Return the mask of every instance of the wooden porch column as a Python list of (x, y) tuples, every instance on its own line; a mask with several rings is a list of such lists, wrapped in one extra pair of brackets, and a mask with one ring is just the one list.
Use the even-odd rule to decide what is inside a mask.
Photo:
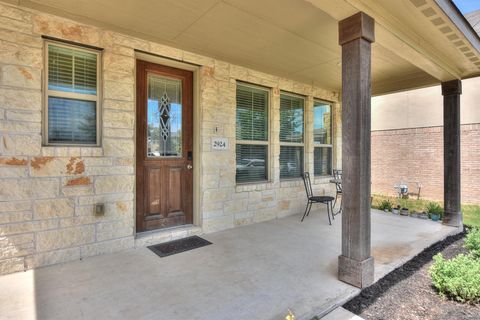
[(442, 83), (442, 94), (444, 97), (444, 212), (443, 224), (456, 227), (462, 226), (461, 199), (461, 169), (460, 146), (460, 136), (461, 132), (460, 121), (460, 96), (462, 92), (461, 80), (455, 80)]
[(342, 47), (342, 121), (343, 125), (342, 146), (342, 176), (343, 198), (342, 231), (342, 253), (339, 257), (338, 273), (340, 280), (360, 288), (366, 287), (374, 282), (374, 261), (371, 255), (371, 209), (370, 205), (371, 189), (371, 166), (370, 162), (371, 140), (371, 44), (374, 40), (374, 19), (362, 12), (358, 13), (339, 22), (339, 42)]

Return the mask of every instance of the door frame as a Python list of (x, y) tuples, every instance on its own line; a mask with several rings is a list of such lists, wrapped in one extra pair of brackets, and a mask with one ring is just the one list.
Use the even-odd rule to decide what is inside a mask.
[[(201, 109), (199, 101), (200, 91), (199, 84), (200, 66), (166, 58), (161, 56), (141, 51), (135, 50), (135, 61), (141, 60), (169, 67), (191, 71), (193, 74), (193, 147), (193, 226), (200, 226), (202, 223), (200, 210), (201, 206), (200, 188), (201, 186), (201, 160), (200, 158), (201, 152), (200, 133)], [(172, 229), (192, 226), (188, 224), (180, 226), (159, 229), (150, 231), (140, 232), (136, 232), (136, 209), (134, 216), (133, 214), (135, 235), (145, 233), (154, 233), (167, 232)], [(134, 166), (135, 182), (137, 178), (136, 167), (137, 145), (137, 138), (136, 134), (137, 128), (137, 102), (135, 97), (135, 121), (134, 146), (135, 144)], [(134, 189), (134, 209), (137, 200), (136, 191), (136, 183)], [(135, 68), (135, 95), (137, 86), (136, 77), (137, 71)]]

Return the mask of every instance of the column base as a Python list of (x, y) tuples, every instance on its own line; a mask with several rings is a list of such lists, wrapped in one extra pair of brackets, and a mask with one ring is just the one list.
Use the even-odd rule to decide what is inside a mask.
[(445, 225), (455, 227), (459, 227), (463, 226), (463, 222), (462, 213), (460, 212), (445, 212), (444, 215), (442, 223)]
[(361, 288), (365, 288), (374, 283), (374, 260), (372, 256), (367, 259), (362, 261), (358, 261), (354, 260), (340, 254), (338, 261), (338, 276), (340, 280), (356, 287)]

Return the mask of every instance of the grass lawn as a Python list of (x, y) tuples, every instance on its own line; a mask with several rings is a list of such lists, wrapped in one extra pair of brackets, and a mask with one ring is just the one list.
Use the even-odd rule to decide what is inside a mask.
[[(424, 211), (427, 205), (432, 200), (419, 199), (421, 200), (413, 199), (405, 199), (399, 200), (397, 197), (373, 194), (372, 208), (377, 208), (383, 200), (389, 200), (393, 203), (393, 207), (399, 204), (403, 207), (407, 207), (412, 211), (414, 210), (419, 212)], [(462, 210), (463, 214), (464, 224), (471, 226), (475, 226), (480, 227), (480, 205), (464, 204), (466, 205), (462, 205)], [(437, 202), (439, 203), (443, 206), (443, 202)]]

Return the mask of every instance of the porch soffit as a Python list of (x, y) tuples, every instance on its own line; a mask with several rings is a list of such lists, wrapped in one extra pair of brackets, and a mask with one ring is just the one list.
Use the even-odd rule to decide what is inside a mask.
[(327, 90), (340, 91), (341, 83), (340, 47), (338, 43), (338, 21), (362, 10), (376, 20), (376, 41), (373, 45), (372, 64), (373, 94), (380, 94), (434, 85), (441, 81), (480, 75), (480, 65), (476, 64), (480, 54), (437, 4), (434, 0), (410, 0), (388, 1), (360, 0), (303, 0), (123, 0), (120, 7), (117, 0), (5, 0), (8, 2), (69, 18), (208, 56), (261, 71), (322, 87)]

